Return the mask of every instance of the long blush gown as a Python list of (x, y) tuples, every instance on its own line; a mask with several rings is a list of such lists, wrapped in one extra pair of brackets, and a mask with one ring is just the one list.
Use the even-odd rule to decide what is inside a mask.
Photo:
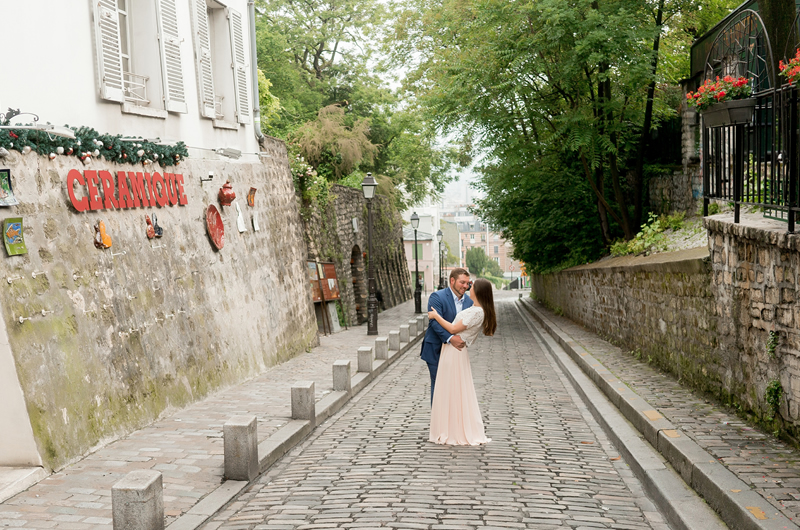
[[(460, 351), (449, 344), (444, 344), (441, 352), (432, 405), (429, 441), (439, 444), (458, 445), (479, 445), (491, 441), (485, 434), (483, 423), (474, 386), (467, 347)], [(456, 318), (456, 322), (460, 321), (468, 328), (459, 334), (468, 346), (474, 342), (481, 330), (484, 317), (483, 308), (473, 306), (459, 313)]]

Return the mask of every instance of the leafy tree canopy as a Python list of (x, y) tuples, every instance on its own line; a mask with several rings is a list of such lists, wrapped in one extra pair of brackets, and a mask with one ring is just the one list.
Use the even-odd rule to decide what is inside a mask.
[(386, 50), (397, 64), (409, 70), (404, 86), (441, 130), (460, 135), (482, 155), (480, 186), (486, 194), (478, 206), (478, 214), (514, 242), (516, 257), (532, 265), (534, 271), (595, 258), (617, 237), (631, 238), (637, 232), (645, 212), (646, 179), (651, 132), (663, 122), (675, 119), (681, 98), (675, 79), (688, 73), (687, 46), (693, 31), (704, 28), (733, 2), (721, 0), (581, 0), (566, 2), (562, 0), (409, 0), (394, 11), (394, 41)]
[[(258, 0), (257, 40), (259, 67), (272, 85), (271, 92), (280, 102), (279, 110), (270, 112), (266, 129), (268, 133), (288, 141), (292, 161), (310, 165), (315, 173), (329, 182), (342, 182), (349, 186), (366, 172), (372, 172), (381, 184), (378, 191), (392, 196), (397, 207), (404, 208), (442, 192), (445, 184), (453, 178), (452, 167), (458, 156), (455, 149), (438, 143), (435, 129), (422, 110), (405, 102), (401, 104), (396, 94), (385, 81), (387, 73), (375, 59), (375, 45), (386, 22), (385, 3), (374, 0)], [(302, 189), (305, 180), (296, 180)]]

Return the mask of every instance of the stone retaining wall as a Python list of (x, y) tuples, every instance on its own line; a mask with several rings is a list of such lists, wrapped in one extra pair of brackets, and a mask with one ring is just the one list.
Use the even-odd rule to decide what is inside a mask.
[[(316, 214), (306, 222), (309, 258), (321, 261), (332, 261), (335, 265), (348, 326), (366, 322), (367, 314), (368, 238), (368, 210), (361, 190), (334, 184), (330, 190), (335, 199), (330, 202), (323, 218)], [(392, 207), (388, 198), (378, 195), (373, 200), (373, 252), (375, 256), (374, 270), (377, 288), (383, 299), (382, 309), (387, 309), (411, 298), (412, 294), (410, 278), (407, 268), (402, 232), (402, 219)], [(353, 219), (357, 219), (354, 230)]]
[[(769, 424), (771, 408), (765, 399), (765, 390), (771, 381), (779, 381), (785, 394), (779, 405), (781, 424), (789, 435), (797, 436), (800, 423), (800, 310), (797, 306), (800, 237), (786, 234), (786, 225), (757, 218), (744, 220), (739, 226), (723, 215), (704, 220), (709, 234), (709, 247), (653, 256), (616, 258), (569, 269), (555, 274), (532, 276), (532, 294), (551, 308), (629, 350), (638, 357), (652, 361), (694, 388), (713, 394), (724, 402), (739, 407)], [(769, 353), (767, 345), (772, 330), (778, 341), (773, 355)]]
[[(28, 254), (0, 258), (0, 307), (39, 453), (49, 468), (58, 468), (105, 440), (123, 435), (154, 420), (167, 409), (184, 406), (220, 388), (241, 381), (318, 343), (307, 273), (303, 230), (283, 142), (269, 141), (268, 157), (262, 163), (188, 159), (174, 168), (117, 165), (98, 160), (83, 165), (77, 158), (62, 156), (55, 159), (12, 151), (0, 164), (10, 170), (19, 205), (4, 210), (5, 217), (22, 217)], [(187, 205), (78, 212), (72, 207), (66, 183), (69, 170), (169, 172), (183, 174)], [(205, 211), (213, 203), (221, 211), (226, 239), (222, 251), (214, 250), (206, 230)], [(216, 195), (227, 178), (232, 182), (248, 231), (238, 233), (236, 208), (220, 206)], [(113, 246), (103, 250), (94, 247), (95, 224), (103, 219)], [(147, 240), (145, 216), (156, 213), (164, 234), (162, 239)], [(250, 187), (257, 188), (254, 207), (248, 207), (245, 198)], [(260, 231), (253, 231), (252, 215), (258, 212)], [(213, 182), (199, 182), (212, 171), (215, 175)]]

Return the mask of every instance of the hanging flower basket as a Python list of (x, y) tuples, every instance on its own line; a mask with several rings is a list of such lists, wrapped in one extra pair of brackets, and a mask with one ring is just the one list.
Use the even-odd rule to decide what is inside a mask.
[(755, 98), (744, 98), (746, 99), (729, 100), (712, 105), (702, 112), (703, 122), (705, 127), (716, 127), (728, 125), (747, 124), (751, 123), (753, 116), (756, 102)]

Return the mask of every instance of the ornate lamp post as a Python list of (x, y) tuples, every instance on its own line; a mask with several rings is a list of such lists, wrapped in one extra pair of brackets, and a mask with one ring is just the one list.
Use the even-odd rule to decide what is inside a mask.
[(444, 288), (444, 283), (442, 275), (443, 273), (443, 265), (441, 257), (441, 253), (442, 243), (443, 234), (441, 230), (438, 230), (436, 236), (439, 247), (439, 255), (440, 259), (439, 268), (439, 289)]
[(368, 213), (368, 257), (369, 261), (368, 276), (368, 326), (367, 335), (378, 335), (378, 310), (376, 294), (376, 286), (374, 276), (374, 255), (372, 249), (372, 229), (373, 225), (372, 214), (372, 200), (374, 196), (377, 184), (371, 173), (367, 173), (362, 183), (362, 188), (364, 196), (367, 201)]
[(411, 225), (414, 230), (414, 245), (415, 267), (415, 290), (414, 294), (415, 306), (415, 313), (422, 313), (421, 306), (421, 286), (419, 280), (418, 252), (419, 250), (417, 244), (417, 229), (419, 225), (419, 216), (414, 212), (411, 216), (410, 221)]

